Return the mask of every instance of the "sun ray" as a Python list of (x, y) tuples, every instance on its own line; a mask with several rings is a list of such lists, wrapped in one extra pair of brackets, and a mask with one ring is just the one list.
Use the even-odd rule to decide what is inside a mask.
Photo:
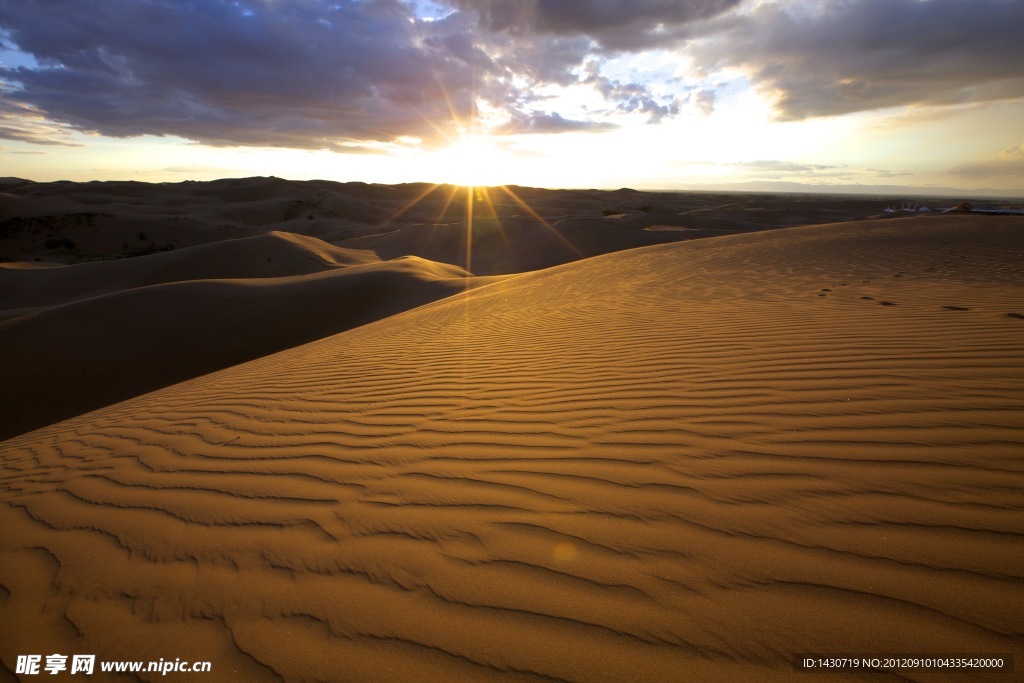
[[(461, 131), (466, 129), (458, 114), (447, 88), (444, 83), (437, 69), (435, 64), (432, 63), (431, 68), (441, 94), (447, 108), (451, 122), (455, 124), (456, 130)], [(449, 143), (454, 143), (450, 136), (438, 130)], [(473, 112), (470, 110), (470, 124), (472, 125)]]
[[(474, 216), (474, 193), (475, 188), (472, 186), (465, 187), (467, 197), (466, 208), (466, 238), (465, 245), (466, 249), (465, 258), (465, 269), (468, 273), (472, 274), (472, 240)], [(468, 288), (468, 279), (465, 286)]]
[(450, 189), (440, 211), (435, 219), (438, 223), (442, 221), (455, 197), (458, 192), (459, 186), (455, 185), (449, 185)]
[(432, 184), (404, 204), (398, 209), (387, 217), (378, 223), (376, 227), (381, 227), (395, 220), (414, 206), (420, 202), (440, 186), (440, 184)]
[(541, 216), (505, 184), (499, 187), (506, 193), (522, 208), (533, 218), (536, 220), (558, 240), (562, 244), (581, 260), (586, 256), (560, 233), (545, 219)]
[[(432, 51), (426, 51), (430, 63), (429, 66), (433, 77), (448, 112), (448, 119), (454, 126), (456, 130), (463, 130), (464, 126), (457, 112), (451, 96), (437, 67), (435, 55)], [(432, 119), (424, 114), (415, 106), (407, 103), (407, 106), (429, 126), (449, 145), (457, 143), (452, 136)], [(417, 34), (418, 39), (422, 41), (425, 37), (420, 27), (414, 23), (414, 29)]]
[(490, 208), (491, 214), (493, 217), (498, 234), (504, 248), (504, 253), (509, 255), (510, 259), (513, 252), (511, 243), (510, 243), (497, 208), (494, 203), (491, 192), (493, 188), (487, 187), (480, 188), (482, 196)]

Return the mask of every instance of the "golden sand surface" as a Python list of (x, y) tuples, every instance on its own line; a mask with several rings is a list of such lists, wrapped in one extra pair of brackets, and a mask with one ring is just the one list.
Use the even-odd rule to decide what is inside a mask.
[[(959, 680), (938, 672), (795, 674), (795, 653), (1012, 653), (1024, 660), (1024, 218), (946, 216), (800, 227), (631, 249), (506, 278), (312, 342), (115, 404), (0, 443), (0, 662), (12, 673), (18, 653), (97, 653), (102, 659), (208, 659), (214, 680), (463, 681), (896, 680)], [(970, 681), (1009, 681), (1006, 673), (973, 672)]]

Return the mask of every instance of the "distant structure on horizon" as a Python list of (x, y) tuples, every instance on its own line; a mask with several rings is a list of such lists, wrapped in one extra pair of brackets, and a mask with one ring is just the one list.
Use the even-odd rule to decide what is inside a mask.
[(886, 213), (894, 213), (898, 211), (913, 213), (922, 213), (931, 211), (930, 207), (918, 207), (917, 202), (902, 202), (900, 210), (895, 209), (891, 207), (886, 207), (883, 211)]

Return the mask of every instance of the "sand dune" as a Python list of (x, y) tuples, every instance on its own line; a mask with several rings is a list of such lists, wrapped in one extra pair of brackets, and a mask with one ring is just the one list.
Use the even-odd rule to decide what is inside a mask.
[[(293, 235), (277, 234), (222, 243), (143, 258), (9, 273), (41, 276), (19, 292), (30, 297), (64, 294), (71, 302), (0, 322), (0, 358), (10, 361), (4, 372), (4, 389), (18, 398), (0, 418), (1, 439), (194, 377), (343, 331), (492, 281), (486, 278), (469, 278), (464, 270), (415, 258), (337, 268), (339, 261), (371, 260), (365, 254), (337, 248)], [(311, 271), (318, 268), (322, 271), (287, 277), (268, 276), (275, 271)], [(219, 271), (235, 274), (235, 278), (195, 279)], [(74, 292), (94, 294), (102, 288), (114, 289), (113, 293), (85, 298)], [(262, 272), (263, 277), (240, 277), (245, 272)], [(192, 250), (195, 260), (182, 259)], [(142, 287), (147, 281), (166, 282)]]
[(339, 241), (339, 245), (352, 249), (371, 250), (385, 260), (413, 254), (431, 260), (457, 265), (480, 275), (517, 273), (545, 268), (605, 253), (674, 241), (672, 236), (620, 226), (609, 220), (581, 219), (566, 219), (550, 225), (529, 217), (496, 218), (476, 217), (470, 230), (465, 222), (444, 224), (418, 224), (375, 235)]
[(4, 373), (5, 388), (20, 399), (0, 416), (0, 438), (5, 438), (165, 386), (336, 333), (489, 282), (469, 277), (460, 269), (415, 258), (384, 264), (372, 253), (336, 247), (313, 237), (275, 232), (134, 258), (63, 266), (28, 262), (0, 265), (0, 357), (11, 365)]
[[(307, 235), (333, 242), (371, 236), (419, 225), (464, 223), (470, 206), (492, 233), (495, 220), (508, 221), (528, 239), (521, 251), (513, 241), (503, 250), (525, 259), (530, 269), (559, 262), (520, 255), (537, 246), (533, 228), (516, 227), (524, 216), (538, 216), (551, 225), (567, 220), (596, 219), (637, 230), (673, 227), (681, 231), (661, 230), (660, 240), (697, 238), (726, 233), (864, 219), (881, 213), (886, 206), (897, 205), (906, 197), (872, 197), (659, 192), (538, 189), (525, 187), (479, 188), (471, 195), (463, 188), (422, 183), (379, 185), (356, 182), (290, 181), (272, 176), (211, 181), (153, 184), (137, 182), (39, 183), (14, 179), (0, 179), (0, 262), (35, 260), (76, 263), (139, 255), (279, 231)], [(948, 207), (969, 197), (946, 200)], [(630, 246), (660, 241), (653, 238)]]
[[(591, 681), (788, 680), (795, 652), (1009, 652), (1024, 656), (1024, 424), (1024, 219), (947, 217), (810, 227), (662, 245), (611, 254), (511, 279), (122, 403), (4, 442), (0, 495), (0, 661), (13, 670), (15, 653), (96, 652), (103, 658), (210, 660), (217, 680), (458, 680)], [(904, 671), (885, 680), (953, 680), (938, 674)], [(1007, 675), (972, 672), (970, 680), (1008, 681)], [(816, 674), (814, 680), (883, 678)]]
[(188, 280), (280, 277), (320, 272), (337, 267), (371, 263), (381, 261), (371, 253), (336, 247), (315, 238), (283, 232), (274, 231), (263, 235), (218, 242), (133, 258), (84, 263), (63, 267), (31, 267), (30, 263), (0, 264), (0, 309), (52, 306), (143, 286)]

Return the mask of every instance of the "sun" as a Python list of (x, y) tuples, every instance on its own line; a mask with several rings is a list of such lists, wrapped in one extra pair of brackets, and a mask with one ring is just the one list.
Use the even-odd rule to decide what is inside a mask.
[(505, 156), (492, 139), (486, 137), (467, 135), (443, 149), (436, 152), (432, 161), (437, 166), (434, 170), (437, 181), (467, 187), (498, 185), (502, 182), (503, 165), (502, 161)]

